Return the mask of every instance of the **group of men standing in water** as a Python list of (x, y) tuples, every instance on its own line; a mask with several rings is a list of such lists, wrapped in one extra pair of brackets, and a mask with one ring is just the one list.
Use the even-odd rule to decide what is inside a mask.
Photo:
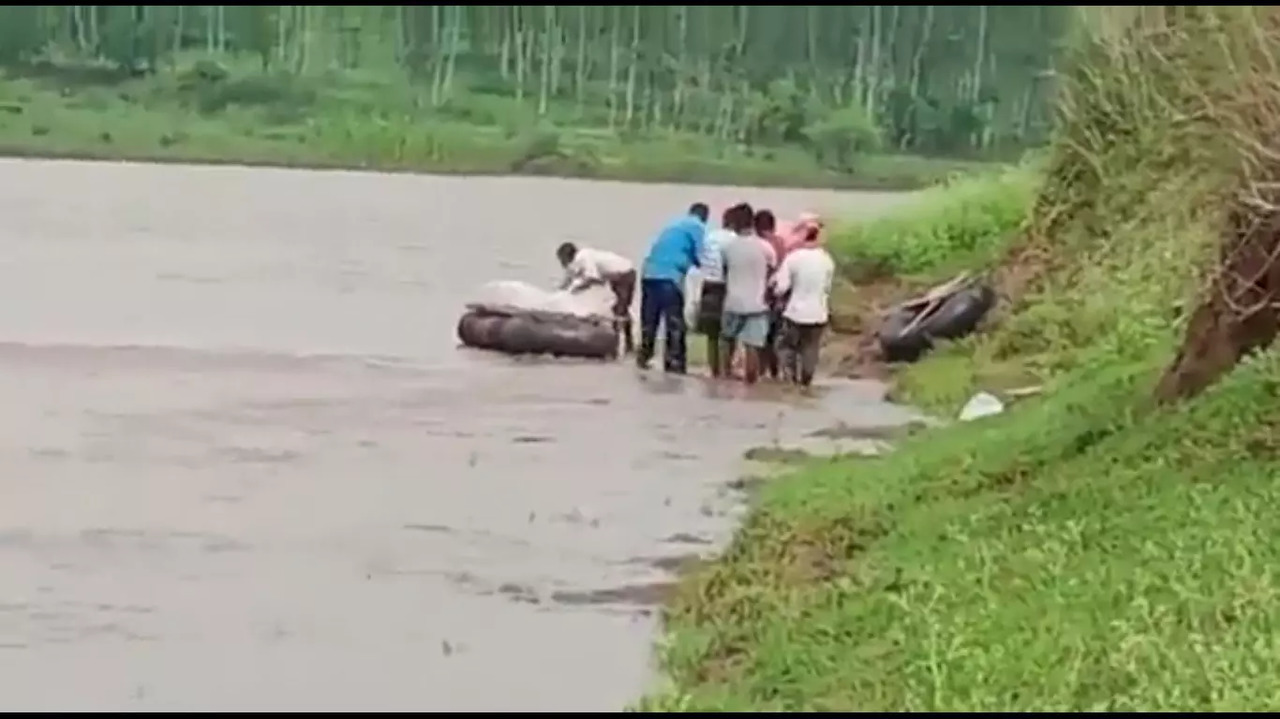
[[(697, 268), (703, 280), (693, 328), (707, 339), (707, 359), (714, 377), (731, 377), (736, 353), (742, 350), (743, 381), (754, 384), (762, 374), (808, 386), (816, 373), (821, 339), (829, 318), (829, 300), (835, 265), (822, 243), (822, 222), (814, 215), (804, 215), (788, 229), (780, 232), (774, 213), (741, 202), (724, 210), (719, 227), (708, 228), (709, 207), (701, 202), (693, 204), (686, 214), (665, 225), (652, 242), (639, 273), (628, 259), (612, 252), (565, 243), (557, 249), (557, 257), (566, 271), (563, 288), (574, 290), (601, 283), (609, 284), (615, 296), (613, 311), (627, 354), (635, 353), (636, 365), (647, 369), (654, 356), (659, 325), (665, 325), (663, 368), (671, 374), (687, 372), (685, 305), (685, 282), (691, 270)], [(639, 277), (641, 341), (636, 351), (631, 324), (631, 308)]]

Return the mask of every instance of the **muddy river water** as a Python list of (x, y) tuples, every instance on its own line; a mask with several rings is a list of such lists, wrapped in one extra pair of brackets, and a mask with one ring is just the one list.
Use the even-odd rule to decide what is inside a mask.
[(724, 491), (746, 447), (840, 423), (902, 422), (907, 411), (881, 403), (874, 384), (835, 384), (803, 402), (638, 372), (628, 365), (516, 361), (457, 349), (453, 328), (461, 304), (478, 284), (500, 277), (544, 283), (556, 277), (552, 248), (564, 238), (640, 253), (655, 225), (699, 198), (718, 206), (742, 198), (787, 214), (812, 207), (843, 213), (875, 212), (904, 199), (898, 196), (504, 178), (453, 178), (261, 169), (6, 161), (0, 164), (0, 695), (2, 710), (613, 711), (638, 695), (652, 678), (653, 601), (673, 559), (713, 549), (730, 533), (734, 499)]

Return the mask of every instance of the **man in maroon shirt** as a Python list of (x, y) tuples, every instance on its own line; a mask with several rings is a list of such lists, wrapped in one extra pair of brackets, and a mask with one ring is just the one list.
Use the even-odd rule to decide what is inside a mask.
[[(777, 349), (777, 345), (781, 323), (781, 312), (785, 304), (785, 297), (775, 297), (770, 289), (766, 298), (769, 307), (770, 325), (766, 343), (759, 353), (761, 368), (772, 379), (778, 379), (780, 371)], [(788, 248), (784, 238), (777, 233), (776, 218), (772, 212), (766, 209), (761, 209), (755, 213), (753, 220), (754, 231), (756, 235), (770, 244), (773, 248), (777, 258), (775, 267), (780, 266)]]

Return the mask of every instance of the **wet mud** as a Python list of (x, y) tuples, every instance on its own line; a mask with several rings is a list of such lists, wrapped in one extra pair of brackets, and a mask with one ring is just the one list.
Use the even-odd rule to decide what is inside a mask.
[[(493, 278), (553, 281), (555, 244), (568, 239), (639, 254), (653, 225), (699, 198), (717, 204), (744, 198), (788, 214), (814, 206), (830, 212), (872, 212), (901, 199), (890, 196), (595, 183), (546, 179), (441, 178), (329, 172), (1, 161), (4, 252), (0, 257), (0, 493), (0, 708), (11, 711), (613, 711), (637, 695), (653, 677), (648, 658), (656, 612), (678, 569), (722, 544), (741, 510), (732, 491), (747, 446), (785, 442), (838, 423), (865, 427), (907, 422), (912, 414), (881, 402), (884, 388), (863, 382), (833, 384), (811, 398), (638, 372), (624, 364), (514, 360), (456, 348), (453, 327), (469, 292)], [(558, 219), (555, 227), (529, 227), (529, 217)]]

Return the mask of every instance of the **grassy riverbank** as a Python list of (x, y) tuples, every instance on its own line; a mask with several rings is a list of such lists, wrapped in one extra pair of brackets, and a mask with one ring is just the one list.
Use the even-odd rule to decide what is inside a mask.
[(1013, 176), (938, 192), (933, 209), (862, 227), (837, 248), (843, 256), (878, 259), (882, 269), (941, 276), (957, 266), (988, 265), (1006, 301), (984, 334), (944, 349), (898, 376), (903, 395), (949, 413), (975, 389), (1000, 389), (998, 377), (1035, 378), (1045, 389), (994, 418), (916, 434), (886, 458), (813, 462), (763, 488), (745, 525), (721, 558), (687, 577), (668, 612), (663, 657), (671, 683), (644, 705), (665, 710), (988, 711), (1267, 711), (1280, 705), (1280, 652), (1270, 638), (1279, 619), (1275, 501), (1280, 495), (1274, 467), (1280, 458), (1280, 353), (1268, 349), (1235, 364), (1244, 348), (1268, 344), (1275, 331), (1280, 275), (1274, 260), (1280, 199), (1268, 180), (1279, 172), (1280, 142), (1267, 124), (1280, 108), (1274, 77), (1280, 16), (1272, 9), (1199, 7), (1158, 19), (1128, 8), (1101, 13), (1106, 25), (1073, 61), (1063, 99), (1064, 124), (1048, 161), (1019, 186)]
[(425, 108), (413, 87), (375, 78), (280, 78), (251, 73), (210, 80), (192, 74), (135, 78), (104, 70), (44, 67), (8, 70), (0, 79), (0, 155), (89, 159), (251, 164), (316, 168), (359, 168), (451, 174), (535, 174), (623, 180), (862, 189), (913, 189), (982, 167), (986, 163), (885, 154), (865, 154), (856, 158), (849, 173), (827, 170), (804, 148), (792, 145), (749, 148), (689, 133), (626, 134), (537, 118), (530, 106), (506, 97), (472, 94), (458, 97), (445, 108)]

